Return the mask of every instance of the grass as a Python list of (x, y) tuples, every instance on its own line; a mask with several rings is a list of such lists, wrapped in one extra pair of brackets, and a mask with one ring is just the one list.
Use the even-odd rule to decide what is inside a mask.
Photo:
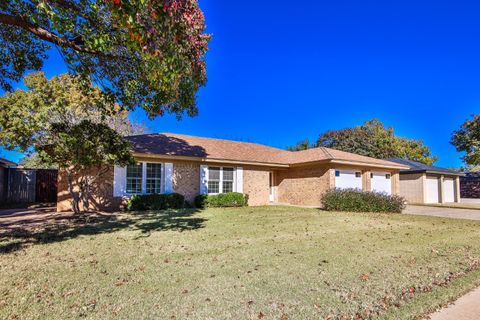
[(287, 207), (261, 207), (255, 208), (193, 210), (138, 214), (126, 214), (77, 220), (43, 230), (4, 231), (0, 238), (0, 319), (72, 319), (82, 317), (89, 319), (153, 319), (316, 319), (323, 318), (338, 319), (378, 317), (388, 319), (407, 319), (426, 314), (480, 284), (480, 222), (419, 216), (323, 212), (318, 210)]

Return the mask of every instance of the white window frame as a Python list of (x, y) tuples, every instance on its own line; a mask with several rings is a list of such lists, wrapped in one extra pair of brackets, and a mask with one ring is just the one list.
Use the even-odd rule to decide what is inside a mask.
[[(164, 193), (164, 182), (163, 184), (164, 178), (164, 174), (165, 167), (163, 163), (151, 162), (144, 162), (144, 174), (143, 178), (145, 183), (145, 189), (144, 193), (147, 194), (156, 194), (154, 193), (148, 193), (147, 190), (147, 180), (149, 179), (156, 180), (160, 182), (160, 187), (159, 194)], [(148, 169), (147, 171), (148, 167), (149, 164), (160, 165), (160, 177), (150, 178), (147, 175)]]
[[(125, 169), (125, 193), (128, 195), (134, 195), (139, 193), (133, 192), (129, 192), (128, 187), (128, 178), (129, 180), (128, 173), (128, 166), (126, 166)], [(143, 163), (137, 163), (134, 165), (139, 166), (140, 164), (142, 174), (140, 178), (141, 192), (143, 189), (143, 182), (144, 172)]]
[[(146, 189), (147, 173), (147, 164), (160, 164), (161, 166), (161, 175), (160, 179), (161, 183), (160, 192), (161, 194), (165, 193), (165, 165), (163, 162), (153, 161), (143, 161), (136, 163), (141, 165), (142, 167), (141, 188), (141, 192), (139, 193), (133, 193), (127, 192), (127, 190), (125, 187), (125, 192), (127, 196), (136, 195), (144, 195), (148, 194)], [(127, 172), (125, 172), (125, 186), (127, 186), (127, 182), (128, 180), (127, 176)], [(125, 170), (127, 170), (127, 167), (125, 167)]]
[[(232, 188), (232, 192), (236, 192), (236, 187), (237, 189), (236, 182), (236, 173), (237, 169), (235, 167), (225, 166), (217, 166), (213, 165), (207, 167), (206, 177), (207, 193), (209, 195), (217, 195), (223, 193), (224, 172), (224, 168), (228, 169), (232, 169), (233, 173)], [(209, 174), (210, 168), (218, 168), (220, 169), (219, 186), (219, 192), (217, 193), (212, 193), (208, 191)]]

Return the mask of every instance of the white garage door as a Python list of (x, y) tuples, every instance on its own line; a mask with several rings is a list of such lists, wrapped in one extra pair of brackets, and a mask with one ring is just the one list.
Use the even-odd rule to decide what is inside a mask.
[(371, 177), (371, 187), (372, 191), (377, 192), (382, 192), (386, 193), (390, 195), (392, 192), (392, 188), (391, 177), (390, 173), (386, 172), (372, 172)]
[(444, 202), (455, 202), (455, 190), (454, 185), (455, 187), (454, 179), (449, 178), (445, 178), (443, 184), (444, 194), (444, 198), (445, 196)]
[(351, 188), (362, 189), (362, 176), (361, 172), (357, 171), (349, 170), (336, 170), (335, 173), (335, 187), (337, 188), (344, 189)]
[(427, 177), (426, 182), (426, 203), (439, 203), (439, 179), (436, 177)]

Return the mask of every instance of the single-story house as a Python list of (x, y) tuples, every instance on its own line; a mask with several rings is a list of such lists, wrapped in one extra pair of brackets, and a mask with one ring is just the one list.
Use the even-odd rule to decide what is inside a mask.
[(408, 169), (402, 169), (400, 172), (400, 183), (399, 194), (405, 198), (410, 203), (428, 204), (441, 203), (447, 203), (460, 202), (460, 177), (465, 174), (454, 170), (428, 165), (415, 161), (398, 158), (390, 158), (386, 160), (411, 167)]
[(479, 199), (480, 197), (480, 172), (467, 172), (464, 177), (460, 177), (460, 193), (462, 198), (472, 198)]
[[(319, 206), (322, 194), (330, 188), (354, 188), (379, 191), (397, 195), (399, 191), (399, 170), (409, 169), (406, 165), (321, 147), (302, 151), (288, 151), (259, 144), (176, 134), (165, 133), (132, 136), (127, 138), (133, 145), (133, 154), (138, 161), (137, 165), (122, 167), (116, 166), (109, 168), (99, 181), (92, 187), (90, 203), (96, 210), (118, 210), (129, 196), (136, 194), (169, 193), (174, 192), (183, 194), (188, 202), (192, 203), (196, 195), (203, 194), (216, 194), (234, 191), (249, 194), (249, 205), (264, 205), (272, 203)], [(58, 184), (58, 211), (71, 210), (71, 203), (65, 176), (60, 173)]]

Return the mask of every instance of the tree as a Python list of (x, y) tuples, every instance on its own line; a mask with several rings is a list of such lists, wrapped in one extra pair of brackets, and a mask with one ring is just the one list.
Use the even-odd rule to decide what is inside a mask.
[(31, 152), (27, 154), (21, 159), (19, 164), (23, 167), (29, 169), (58, 169), (58, 165), (55, 163), (45, 163), (45, 161), (41, 158), (37, 152)]
[[(129, 164), (135, 164), (135, 160), (130, 151), (130, 144), (115, 131), (106, 125), (101, 123), (97, 123), (87, 120), (82, 120), (79, 124), (57, 123), (52, 124), (48, 134), (47, 143), (37, 146), (38, 153), (44, 163), (58, 164), (60, 170), (65, 173), (67, 180), (69, 192), (72, 198), (72, 207), (74, 212), (77, 213), (81, 212), (80, 203), (83, 203), (83, 208), (88, 210), (89, 207), (90, 191), (91, 184), (107, 171), (108, 166), (117, 165), (125, 166)], [(75, 187), (75, 179), (79, 175), (78, 190)]]
[(366, 121), (363, 125), (339, 130), (331, 130), (324, 133), (319, 136), (316, 146), (321, 146), (358, 154), (381, 159), (393, 157), (398, 157), (417, 161), (431, 165), (437, 160), (437, 156), (432, 156), (431, 152), (428, 147), (424, 145), (422, 141), (395, 136), (393, 128), (384, 126), (378, 119), (373, 119), (369, 121)]
[(55, 45), (60, 51), (70, 71), (84, 80), (87, 88), (92, 80), (107, 93), (109, 98), (127, 108), (143, 107), (151, 117), (171, 112), (180, 116), (185, 112), (190, 115), (196, 115), (196, 91), (206, 83), (205, 53), (208, 49), (209, 35), (205, 33), (205, 23), (204, 16), (196, 0), (13, 0), (0, 2), (0, 87), (7, 91), (12, 91), (12, 82), (19, 81), (28, 70), (40, 70), (50, 48)]
[[(69, 191), (73, 200), (73, 208), (76, 213), (80, 211), (79, 201), (83, 201), (83, 208), (88, 209), (89, 205), (89, 192), (91, 183), (99, 177), (112, 164), (124, 165), (134, 160), (129, 151), (129, 144), (124, 140), (122, 135), (131, 132), (135, 127), (125, 121), (129, 120), (123, 111), (112, 116), (111, 110), (116, 108), (99, 88), (91, 86), (86, 91), (84, 82), (77, 77), (63, 75), (47, 80), (42, 73), (35, 73), (28, 76), (23, 79), (28, 90), (17, 90), (12, 93), (6, 93), (0, 100), (0, 145), (4, 145), (7, 149), (24, 152), (29, 151), (37, 152), (40, 159), (46, 166), (57, 164), (60, 170), (65, 173), (69, 184)], [(79, 191), (74, 188), (73, 181), (77, 176), (79, 180)]]
[(480, 166), (480, 115), (472, 115), (472, 119), (468, 119), (461, 125), (460, 129), (453, 132), (451, 140), (451, 144), (455, 146), (457, 151), (465, 153), (463, 160), (469, 167), (474, 167)]
[(314, 145), (310, 143), (309, 139), (306, 139), (299, 141), (296, 145), (287, 147), (287, 150), (292, 151), (297, 151), (306, 150), (315, 147)]

